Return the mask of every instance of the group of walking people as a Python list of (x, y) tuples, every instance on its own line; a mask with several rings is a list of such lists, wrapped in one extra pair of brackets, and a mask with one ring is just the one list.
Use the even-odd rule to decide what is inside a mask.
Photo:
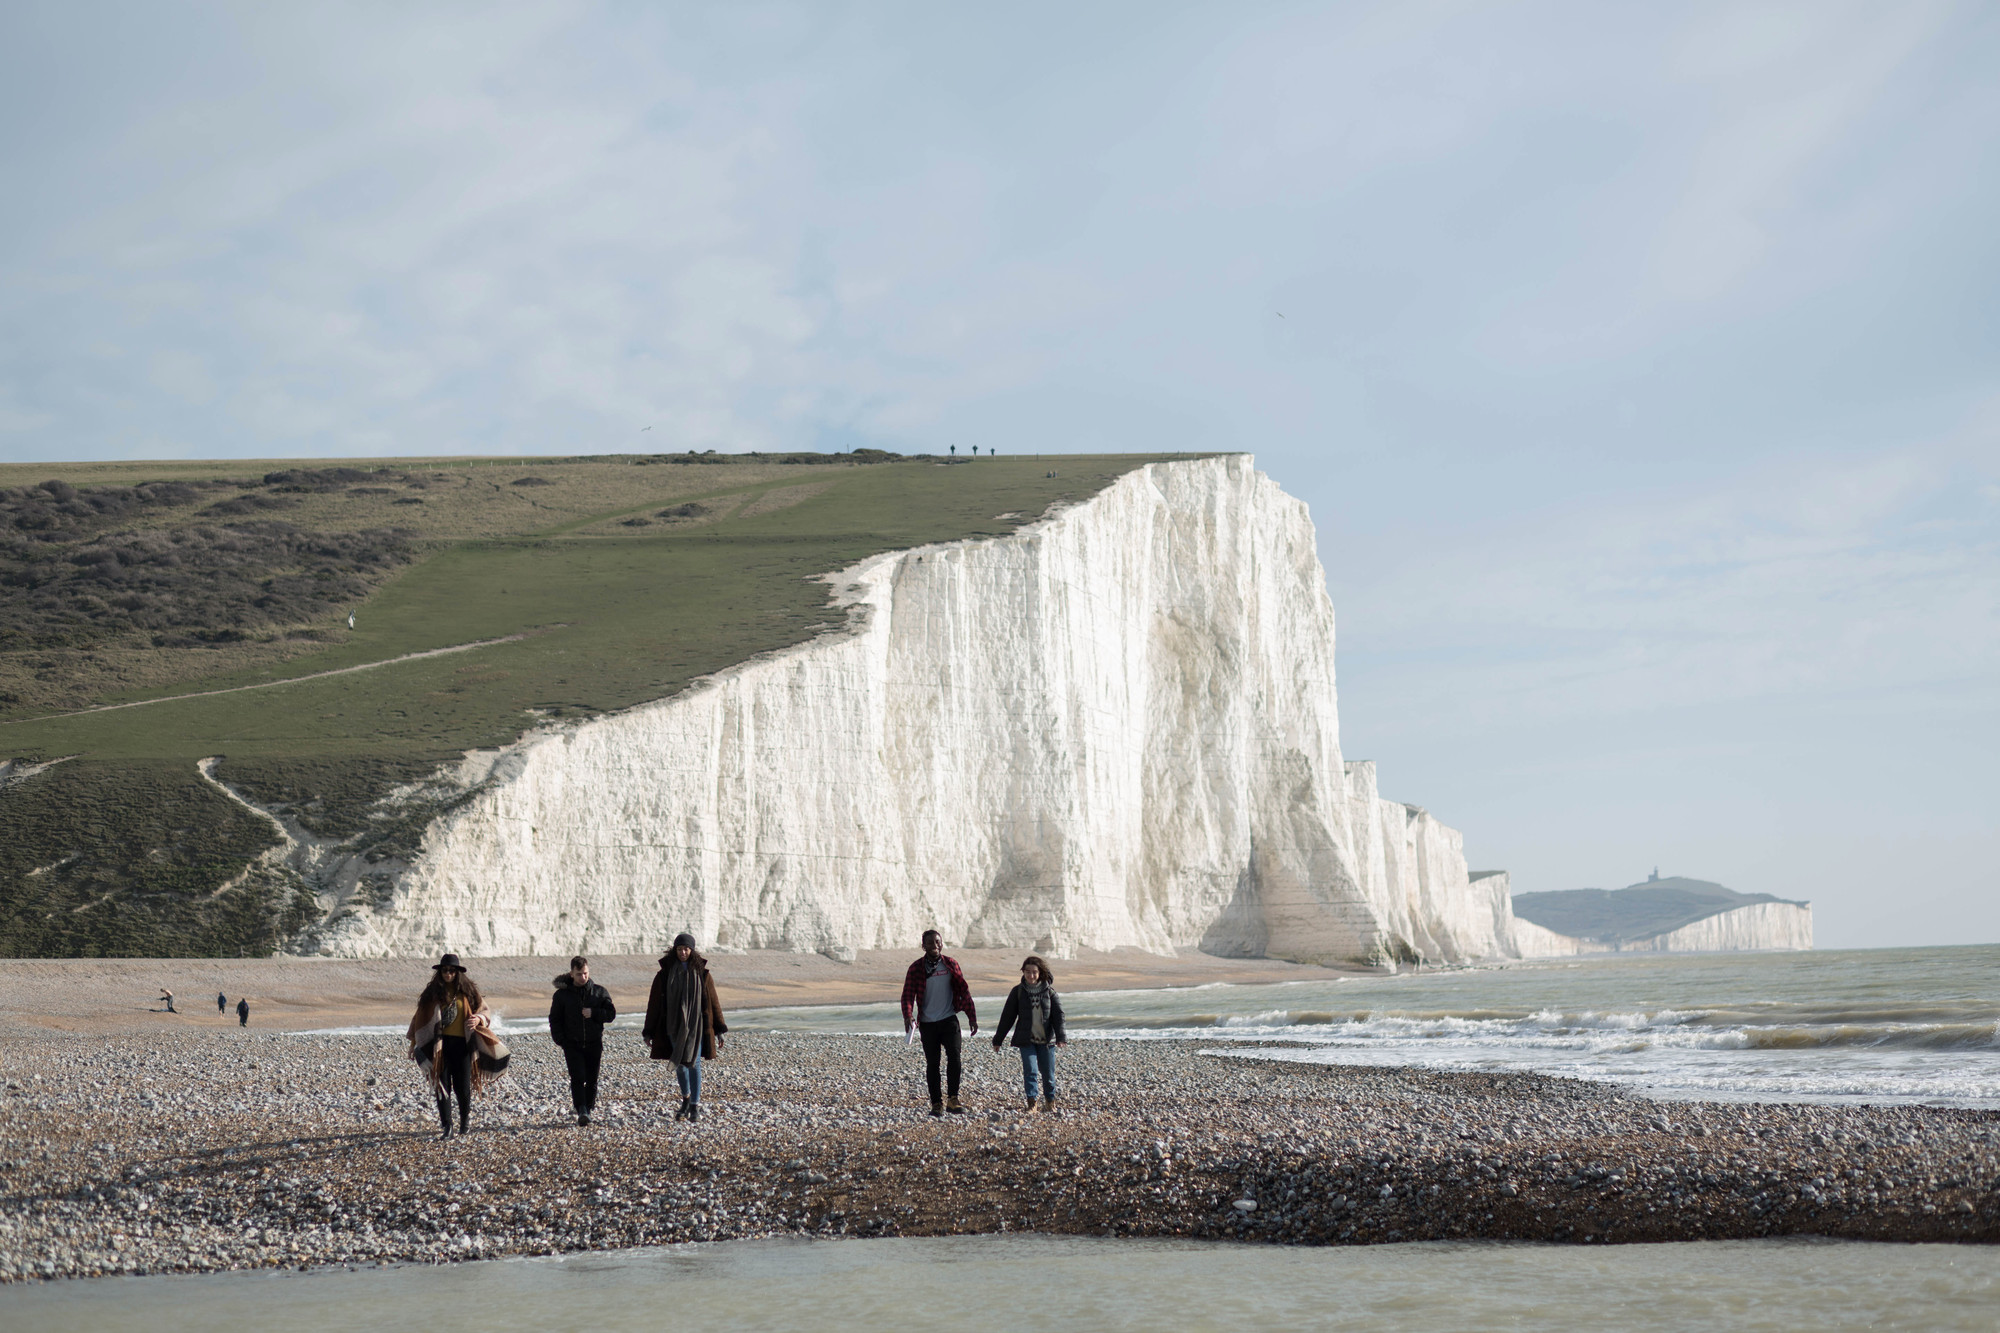
[[(164, 1005), (164, 1010), (158, 1011), (178, 1015), (180, 1011), (176, 1008), (174, 994), (171, 990), (163, 988), (159, 999)], [(240, 1026), (247, 1026), (250, 1009), (247, 998), (238, 998), (237, 1011)], [(225, 1013), (227, 1008), (226, 994), (219, 992), (217, 998), (218, 1014)]]
[[(979, 1034), (976, 1007), (958, 962), (943, 953), (940, 933), (929, 929), (922, 936), (923, 955), (907, 970), (900, 1003), (906, 1039), (922, 1039), (931, 1116), (964, 1112), (959, 1096), (962, 1069), (961, 1036), (957, 1015), (962, 1011), (968, 1019), (970, 1037)], [(998, 1052), (1012, 1030), (1012, 1046), (1020, 1051), (1028, 1113), (1053, 1112), (1055, 1104), (1054, 1051), (1067, 1042), (1063, 1012), (1051, 969), (1042, 958), (1031, 954), (1021, 964), (1021, 981), (1009, 992), (991, 1045)]]
[[(508, 1067), (512, 1054), (494, 1028), (479, 990), (456, 953), (445, 953), (435, 966), (407, 1031), (411, 1057), (424, 1072), (435, 1096), (442, 1139), (460, 1133), (468, 1131), (473, 1096)], [(682, 932), (659, 961), (640, 1034), (654, 1060), (672, 1061), (680, 1099), (675, 1120), (700, 1121), (701, 1065), (721, 1052), (728, 1029), (708, 962), (691, 935)], [(922, 1039), (932, 1117), (964, 1112), (959, 1096), (962, 1068), (959, 1012), (967, 1017), (970, 1037), (979, 1035), (976, 1007), (958, 962), (943, 953), (941, 935), (932, 929), (922, 936), (923, 953), (907, 971), (900, 1002), (907, 1040)], [(587, 957), (572, 957), (569, 970), (555, 977), (549, 1020), (550, 1035), (565, 1057), (576, 1124), (588, 1126), (597, 1103), (604, 1028), (616, 1019), (617, 1008), (607, 989), (592, 980)], [(1054, 1051), (1067, 1042), (1062, 1008), (1048, 964), (1032, 954), (1022, 964), (1021, 981), (1007, 996), (991, 1045), (998, 1052), (1012, 1030), (1012, 1045), (1020, 1051), (1028, 1113), (1053, 1111), (1055, 1104)]]
[[(512, 1054), (493, 1026), (482, 996), (456, 953), (443, 954), (407, 1030), (411, 1056), (424, 1072), (434, 1094), (442, 1139), (453, 1134), (455, 1104), (457, 1133), (468, 1131), (473, 1096), (508, 1067)], [(702, 1062), (721, 1050), (727, 1025), (707, 963), (690, 934), (682, 933), (661, 960), (650, 994), (642, 1035), (654, 1059), (673, 1060), (681, 1101), (674, 1119), (698, 1121)], [(587, 957), (573, 957), (568, 971), (556, 977), (548, 1021), (552, 1039), (565, 1056), (575, 1122), (587, 1127), (597, 1103), (604, 1028), (618, 1016), (615, 1002), (605, 988), (592, 980)]]

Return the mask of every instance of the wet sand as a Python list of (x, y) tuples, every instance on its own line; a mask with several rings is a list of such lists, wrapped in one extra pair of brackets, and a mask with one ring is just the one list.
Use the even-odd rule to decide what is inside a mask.
[[(75, 1033), (144, 1032), (236, 1026), (234, 1005), (247, 997), (254, 1028), (287, 1031), (407, 1023), (433, 960), (270, 959), (114, 959), (0, 960), (0, 1025)], [(813, 954), (767, 951), (711, 956), (725, 1009), (897, 1001), (905, 971), (920, 950), (864, 951), (851, 963)], [(1194, 954), (1176, 957), (1121, 950), (1083, 952), (1059, 965), (1066, 992), (1326, 979), (1343, 974), (1336, 970), (1261, 959), (1233, 959)], [(467, 957), (467, 965), (494, 1013), (516, 1020), (547, 1014), (552, 977), (568, 968), (568, 957)], [(625, 1009), (642, 1004), (658, 965), (655, 954), (593, 957), (592, 974)], [(977, 994), (1003, 992), (1018, 980), (1019, 951), (952, 949)], [(161, 988), (173, 990), (178, 1014), (159, 1013)], [(216, 993), (226, 996), (230, 1013), (217, 1014)]]

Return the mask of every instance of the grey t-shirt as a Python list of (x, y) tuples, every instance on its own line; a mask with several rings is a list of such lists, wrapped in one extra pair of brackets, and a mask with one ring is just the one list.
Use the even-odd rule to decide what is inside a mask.
[(952, 978), (948, 967), (941, 959), (930, 966), (924, 990), (920, 1010), (921, 1022), (936, 1022), (951, 1018), (955, 1011), (952, 992)]

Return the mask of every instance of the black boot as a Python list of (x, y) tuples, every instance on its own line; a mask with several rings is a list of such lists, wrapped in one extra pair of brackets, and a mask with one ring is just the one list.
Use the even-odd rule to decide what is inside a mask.
[(446, 1140), (450, 1137), (452, 1129), (451, 1107), (449, 1102), (444, 1099), (439, 1099), (437, 1105), (439, 1120), (441, 1127), (440, 1140)]
[(469, 1111), (461, 1109), (459, 1117), (458, 1128), (459, 1135), (464, 1136), (468, 1131), (469, 1115)]
[(688, 1119), (691, 1103), (687, 1097), (683, 1096), (673, 1118), (677, 1121)]
[(699, 1103), (691, 1100), (689, 1104), (687, 1117), (691, 1124), (699, 1121), (700, 1111)]

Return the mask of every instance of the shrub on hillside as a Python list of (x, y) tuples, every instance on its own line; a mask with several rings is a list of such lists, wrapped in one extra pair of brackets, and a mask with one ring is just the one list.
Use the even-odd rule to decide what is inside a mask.
[[(0, 490), (0, 650), (78, 645), (110, 636), (149, 632), (157, 646), (186, 646), (238, 641), (254, 630), (324, 619), (367, 594), (385, 574), (413, 558), (411, 531), (380, 528), (357, 533), (311, 532), (274, 519), (242, 521), (245, 516), (296, 502), (252, 491), (211, 506), (187, 526), (131, 528), (120, 523), (159, 509), (192, 505), (228, 482), (164, 483), (80, 490), (58, 481), (36, 487)], [(298, 479), (298, 472), (271, 475)]]

